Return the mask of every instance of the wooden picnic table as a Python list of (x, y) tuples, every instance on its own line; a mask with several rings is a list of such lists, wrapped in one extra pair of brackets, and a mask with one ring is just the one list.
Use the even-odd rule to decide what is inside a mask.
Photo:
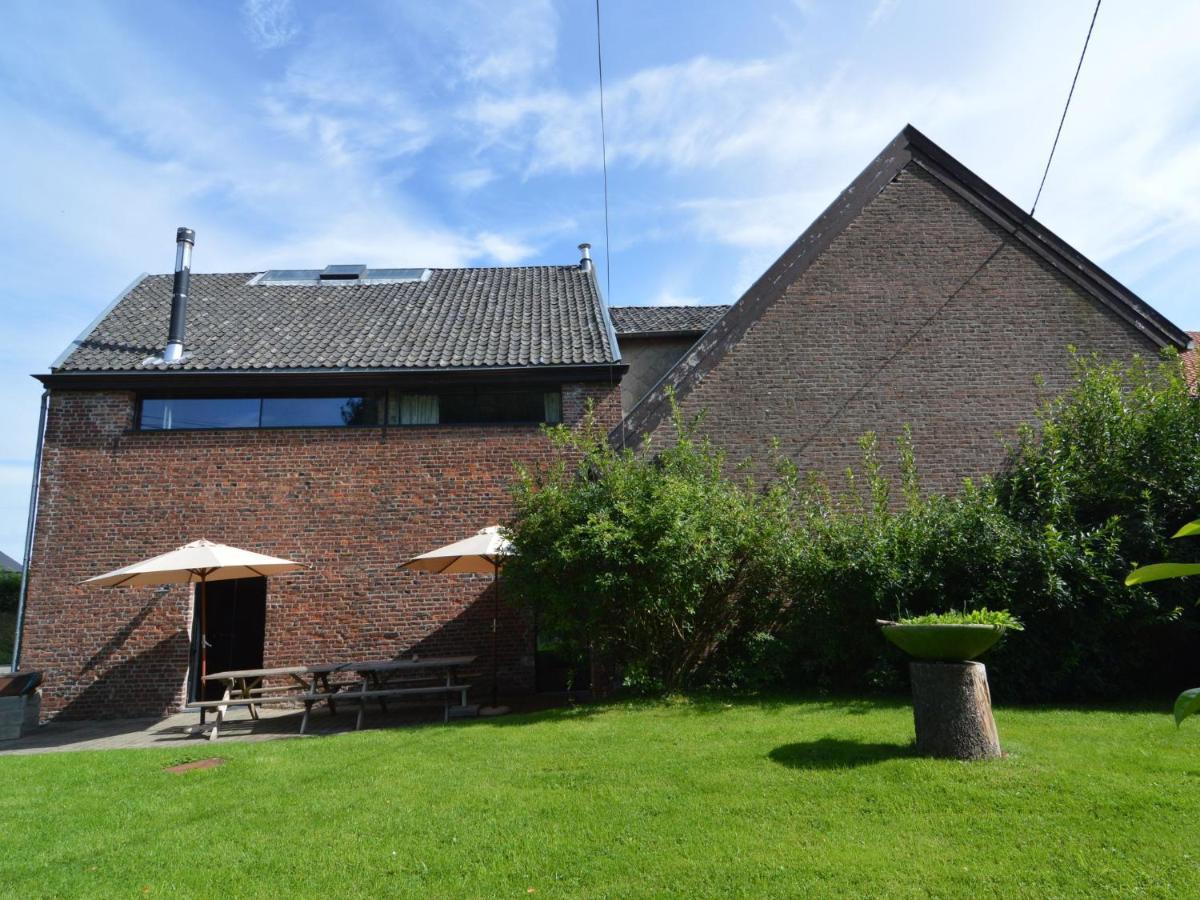
[[(467, 684), (454, 684), (457, 670), (474, 662), (475, 656), (454, 656), (362, 661), (226, 671), (205, 675), (205, 682), (223, 682), (226, 688), (220, 701), (197, 701), (203, 726), (207, 709), (217, 709), (217, 719), (208, 736), (210, 740), (216, 739), (228, 708), (235, 706), (246, 706), (254, 720), (259, 718), (257, 707), (269, 703), (303, 702), (305, 710), (299, 731), (305, 732), (314, 703), (326, 702), (332, 714), (336, 714), (336, 701), (343, 700), (358, 702), (359, 708), (356, 729), (361, 729), (367, 700), (375, 698), (386, 712), (386, 698), (425, 694), (441, 694), (444, 700), (445, 720), (449, 720), (449, 698), (451, 693), (461, 693), (461, 705), (466, 706)], [(394, 680), (403, 673), (416, 674), (439, 669), (446, 671), (445, 684), (413, 686), (394, 686)], [(353, 684), (331, 683), (329, 677), (341, 672), (352, 673), (360, 678), (356, 690)], [(290, 679), (292, 684), (281, 687), (264, 686), (265, 679)]]
[(362, 678), (359, 693), (360, 701), (357, 728), (361, 728), (368, 694), (375, 695), (383, 712), (387, 711), (386, 700), (388, 696), (400, 696), (433, 691), (429, 688), (409, 688), (389, 687), (399, 675), (420, 673), (424, 670), (443, 669), (446, 674), (443, 694), (445, 701), (445, 721), (449, 719), (449, 696), (452, 691), (461, 690), (461, 705), (466, 707), (466, 695), (469, 685), (454, 685), (456, 669), (475, 663), (476, 656), (456, 656), (382, 660), (345, 663), (340, 670), (354, 672)]

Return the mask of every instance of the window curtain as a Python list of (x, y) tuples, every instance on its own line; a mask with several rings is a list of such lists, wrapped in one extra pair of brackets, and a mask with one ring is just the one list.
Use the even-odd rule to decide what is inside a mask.
[(439, 423), (439, 404), (437, 395), (412, 395), (406, 394), (400, 396), (399, 409), (399, 425), (427, 425)]
[(562, 400), (560, 391), (554, 392), (546, 392), (544, 395), (544, 421), (551, 424), (562, 423)]

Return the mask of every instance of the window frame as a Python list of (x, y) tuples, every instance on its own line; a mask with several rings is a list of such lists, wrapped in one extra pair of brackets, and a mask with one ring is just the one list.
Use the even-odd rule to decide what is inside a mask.
[[(250, 392), (234, 391), (215, 391), (180, 392), (147, 390), (135, 392), (132, 431), (140, 433), (261, 431), (307, 429), (336, 430), (432, 428), (474, 428), (550, 426), (561, 424), (564, 420), (563, 385), (554, 383), (518, 387), (485, 383), (442, 386), (425, 385), (421, 386), (390, 385), (355, 387), (344, 390), (321, 388), (311, 390)], [(258, 400), (257, 424), (251, 425), (179, 427), (145, 427), (144, 413), (146, 402), (172, 400)], [(374, 408), (374, 421), (355, 424), (263, 424), (264, 400), (293, 400), (360, 397)], [(539, 398), (543, 414), (537, 419), (486, 420), (453, 422), (440, 420), (444, 397), (489, 394), (529, 394)], [(403, 395), (438, 397), (439, 422), (404, 424), (389, 421), (394, 400), (398, 410)], [(558, 421), (550, 421), (546, 414), (546, 394), (558, 394)]]

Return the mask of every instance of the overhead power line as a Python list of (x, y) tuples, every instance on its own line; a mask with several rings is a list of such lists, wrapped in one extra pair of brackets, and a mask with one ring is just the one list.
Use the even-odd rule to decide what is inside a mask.
[(1031, 218), (1034, 214), (1047, 178), (1057, 145), (1059, 141), (1078, 79), (1088, 47), (1101, 3), (1101, 0), (1097, 0), (1070, 88), (1041, 180), (1030, 211)]
[(605, 235), (605, 260), (606, 292), (609, 304), (612, 304), (610, 243), (609, 234), (609, 208), (605, 120), (604, 89), (601, 34), (600, 0), (595, 0), (596, 33), (600, 110), (602, 150), (603, 188)]
[(1042, 193), (1079, 76), (1101, 3), (1097, 1), (1063, 111), (1039, 186), (1029, 213), (1006, 229), (998, 244), (988, 255), (937, 307), (880, 365), (876, 367), (845, 401), (838, 405), (831, 415), (802, 442), (797, 452), (804, 453), (815, 439), (826, 432), (847, 408), (862, 395), (865, 391), (951, 303), (999, 254), (1009, 241), (1031, 221)]

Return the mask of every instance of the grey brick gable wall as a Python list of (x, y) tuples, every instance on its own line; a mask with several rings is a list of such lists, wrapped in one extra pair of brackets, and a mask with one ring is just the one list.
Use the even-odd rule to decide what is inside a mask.
[[(751, 458), (759, 475), (768, 474), (768, 443), (773, 437), (802, 470), (820, 472), (834, 480), (862, 458), (856, 441), (865, 431), (877, 432), (889, 458), (894, 459), (894, 440), (907, 424), (913, 428), (918, 463), (927, 490), (955, 490), (964, 478), (993, 471), (1002, 463), (1004, 441), (1033, 416), (1043, 393), (1034, 382), (1041, 375), (1047, 392), (1061, 391), (1070, 381), (1068, 344), (1113, 360), (1157, 352), (1155, 343), (1125, 319), (1082, 290), (920, 166), (909, 163), (831, 242), (683, 394), (680, 404), (689, 415), (705, 411), (702, 431), (728, 450), (731, 462)], [(669, 424), (656, 423), (650, 430), (657, 442), (668, 438)], [(963, 287), (963, 282), (995, 252), (995, 256)]]

